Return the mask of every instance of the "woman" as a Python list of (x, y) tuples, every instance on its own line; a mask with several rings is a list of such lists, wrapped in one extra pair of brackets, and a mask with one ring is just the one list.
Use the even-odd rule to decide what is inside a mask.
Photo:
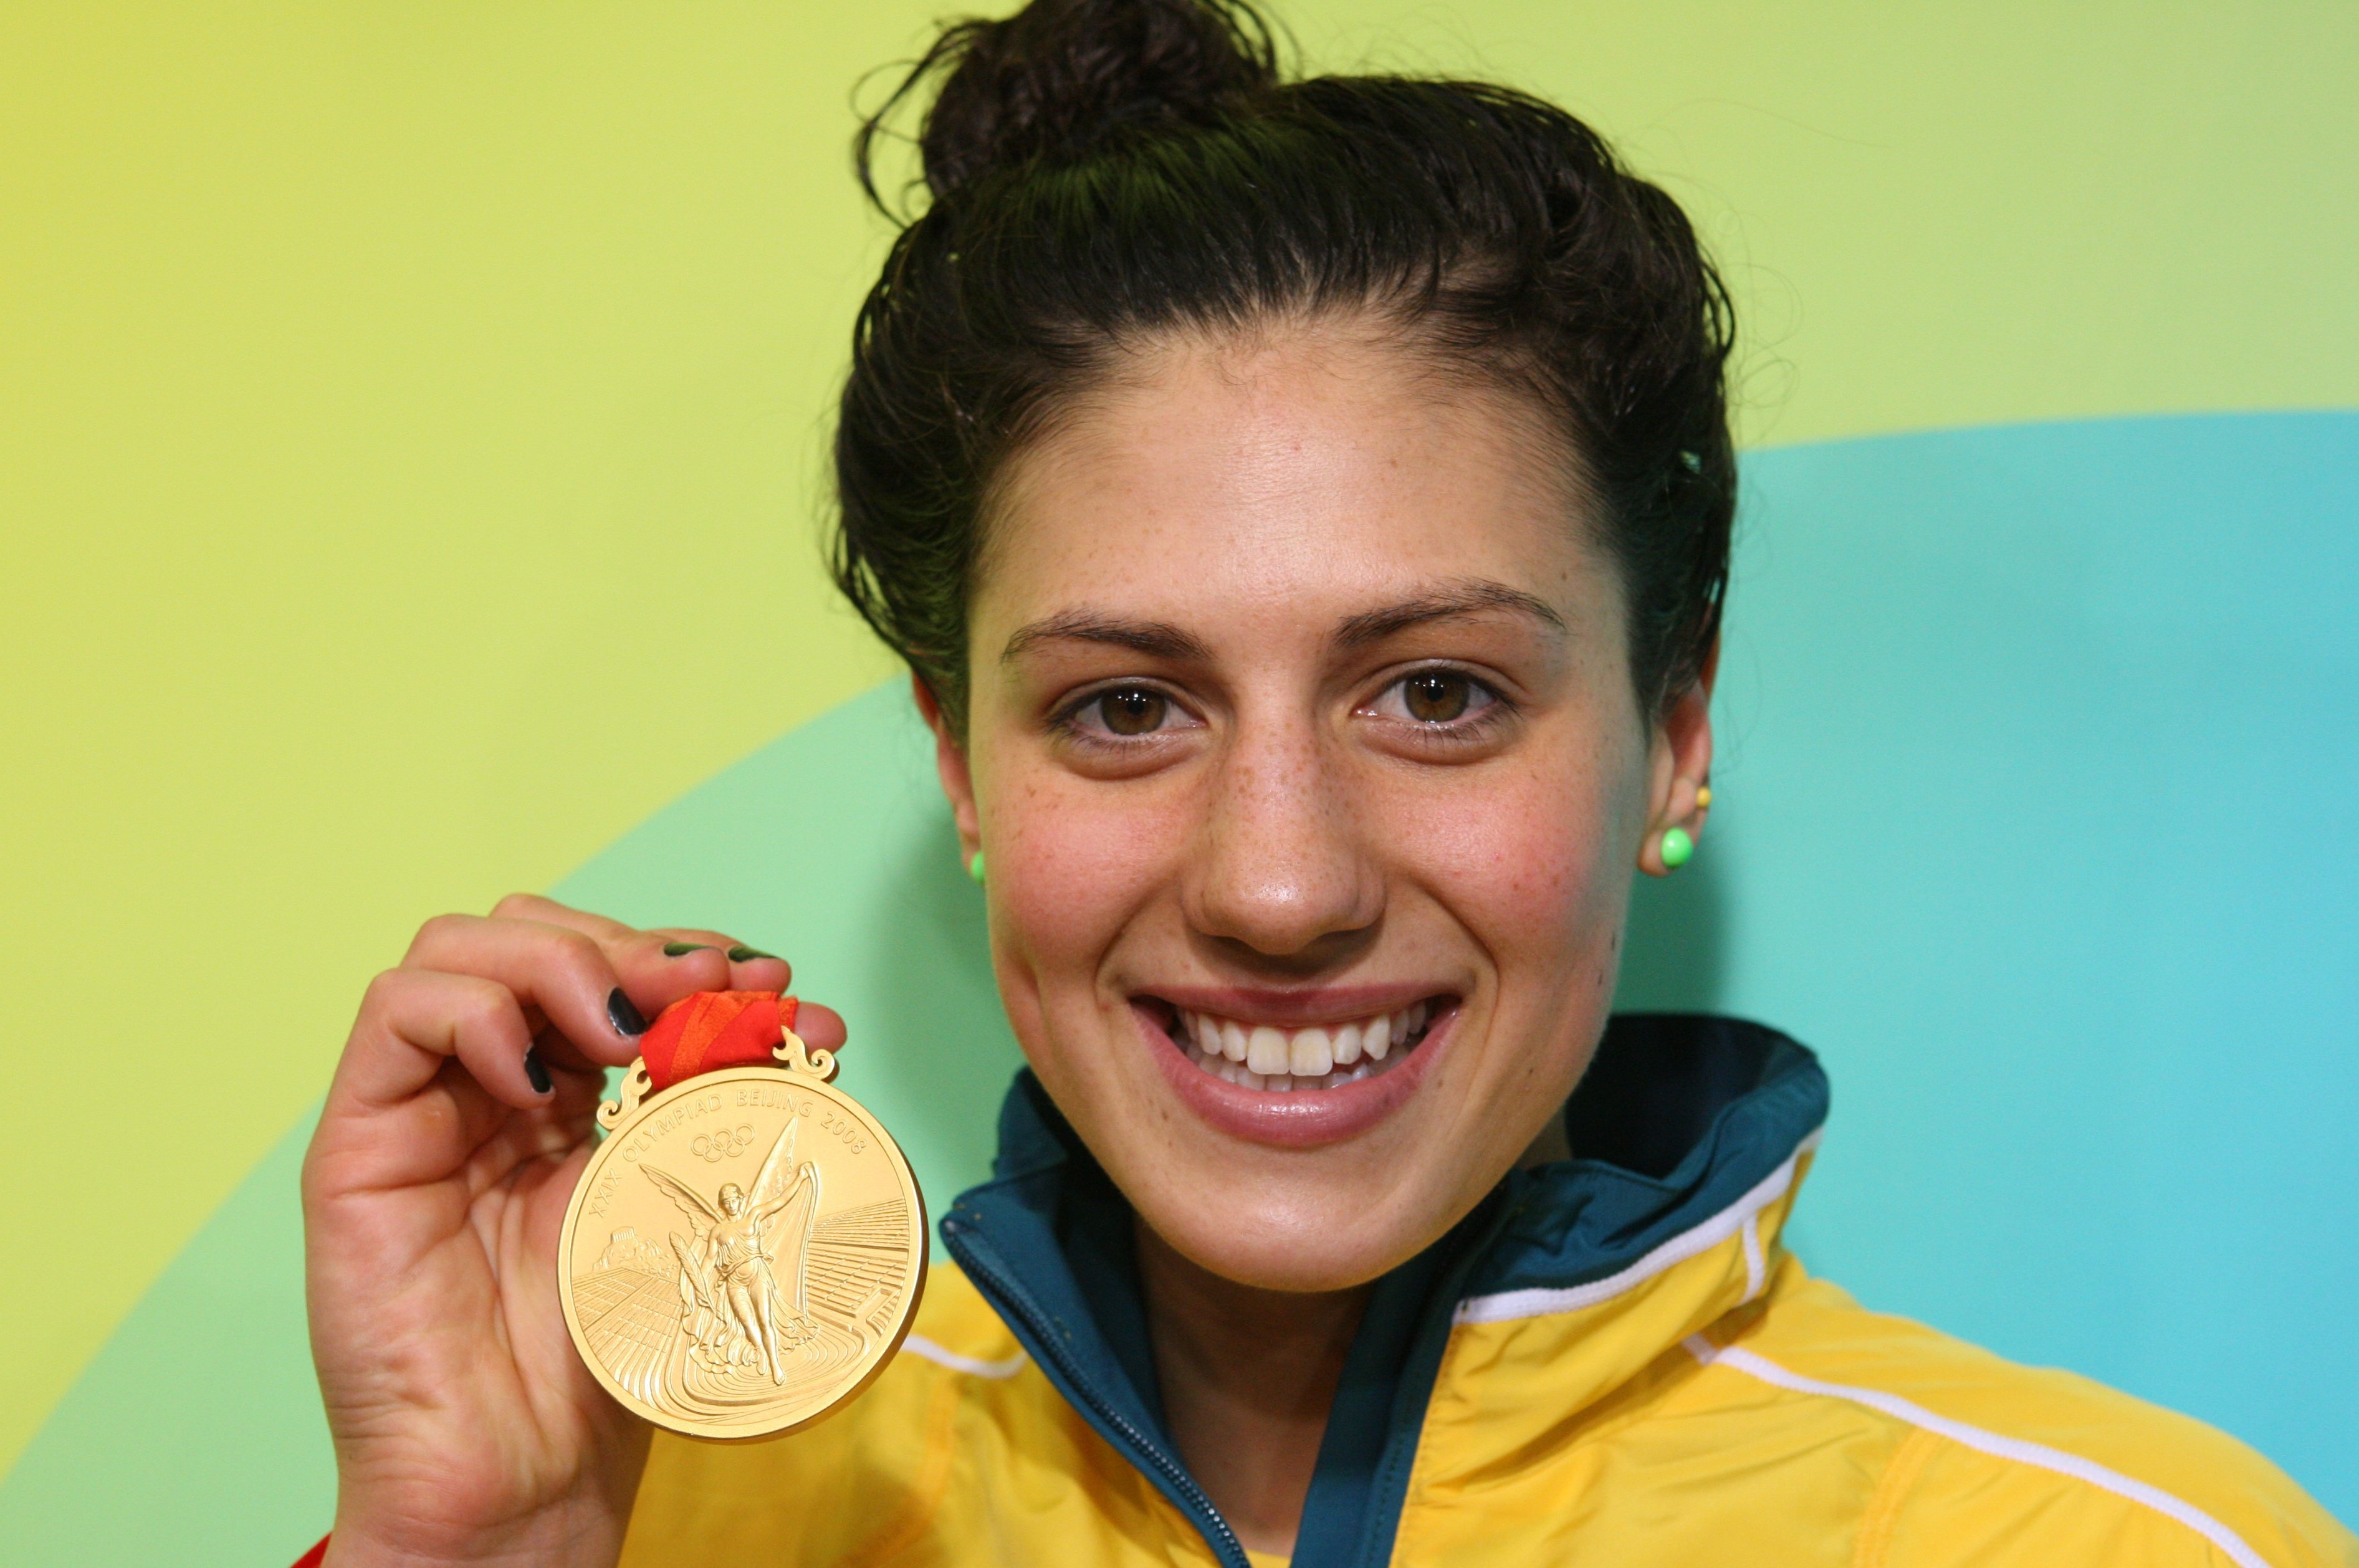
[[(1767, 1029), (1707, 1018), (1609, 1018), (1632, 868), (1669, 875), (1695, 850), (1709, 808), (1712, 689), (1735, 480), (1722, 392), (1729, 310), (1682, 215), (1560, 110), (1483, 84), (1349, 77), (1282, 83), (1261, 23), (1227, 0), (1039, 0), (1011, 20), (952, 27), (903, 91), (940, 83), (920, 139), (930, 208), (904, 230), (861, 318), (837, 443), (843, 588), (911, 667), (964, 850), (985, 877), (996, 976), (1029, 1065), (1003, 1106), (997, 1178), (951, 1205), (916, 1337), (861, 1400), (808, 1432), (742, 1448), (648, 1437), (578, 1366), (553, 1299), (556, 1228), (587, 1150), (601, 1069), (627, 1061), (654, 1010), (696, 989), (785, 987), (787, 964), (711, 931), (640, 931), (532, 898), (433, 923), (365, 998), (306, 1166), (313, 1337), (342, 1475), (331, 1561), (656, 1563), (1655, 1563), (2359, 1562), (2359, 1545), (2265, 1462), (2225, 1438), (2066, 1376), (2012, 1367), (1810, 1281), (1777, 1239), (1828, 1102), (1810, 1053)], [(813, 1044), (841, 1044), (842, 1020), (813, 1006), (801, 1025)]]

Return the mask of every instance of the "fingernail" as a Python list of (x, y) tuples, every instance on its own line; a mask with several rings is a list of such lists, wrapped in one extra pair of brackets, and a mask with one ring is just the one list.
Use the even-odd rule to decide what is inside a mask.
[(726, 954), (732, 963), (740, 963), (764, 959), (773, 959), (777, 956), (740, 943), (731, 948)]
[(712, 950), (711, 944), (705, 944), (675, 942), (666, 943), (662, 950), (666, 957), (679, 957), (696, 952)]
[(623, 990), (618, 987), (612, 991), (607, 1002), (607, 1012), (614, 1028), (623, 1036), (635, 1038), (645, 1033), (649, 1026), (644, 1017)]
[(551, 1092), (553, 1083), (549, 1072), (538, 1055), (537, 1048), (528, 1048), (524, 1058), (524, 1065), (528, 1080), (536, 1093), (546, 1094)]

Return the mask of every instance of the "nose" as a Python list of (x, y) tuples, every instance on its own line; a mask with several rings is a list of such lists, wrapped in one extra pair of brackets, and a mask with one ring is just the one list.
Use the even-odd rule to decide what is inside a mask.
[(1385, 880), (1367, 853), (1346, 779), (1310, 724), (1241, 724), (1213, 767), (1209, 797), (1184, 886), (1190, 920), (1199, 931), (1268, 958), (1319, 962), (1373, 930), (1382, 911)]

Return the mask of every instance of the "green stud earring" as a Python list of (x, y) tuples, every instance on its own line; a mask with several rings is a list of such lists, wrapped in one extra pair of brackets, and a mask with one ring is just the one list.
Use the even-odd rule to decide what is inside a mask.
[(1669, 869), (1676, 869), (1684, 865), (1691, 858), (1695, 847), (1693, 839), (1686, 830), (1675, 826), (1665, 831), (1660, 840), (1659, 852), (1663, 865)]
[(979, 848), (968, 862), (967, 870), (973, 880), (979, 885), (984, 884), (985, 877), (984, 861), (983, 853)]

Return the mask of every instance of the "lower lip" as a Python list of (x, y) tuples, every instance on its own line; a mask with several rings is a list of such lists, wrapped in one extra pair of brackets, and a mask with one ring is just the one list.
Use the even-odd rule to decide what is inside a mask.
[(1281, 1093), (1252, 1090), (1214, 1076), (1192, 1063), (1155, 1017), (1136, 1005), (1132, 1010), (1162, 1072), (1179, 1097), (1215, 1129), (1245, 1141), (1280, 1148), (1310, 1149), (1346, 1140), (1379, 1124), (1414, 1094), (1442, 1048), (1452, 1039), (1462, 1007), (1451, 1006), (1428, 1026), (1423, 1039), (1396, 1065), (1380, 1073), (1331, 1089)]

